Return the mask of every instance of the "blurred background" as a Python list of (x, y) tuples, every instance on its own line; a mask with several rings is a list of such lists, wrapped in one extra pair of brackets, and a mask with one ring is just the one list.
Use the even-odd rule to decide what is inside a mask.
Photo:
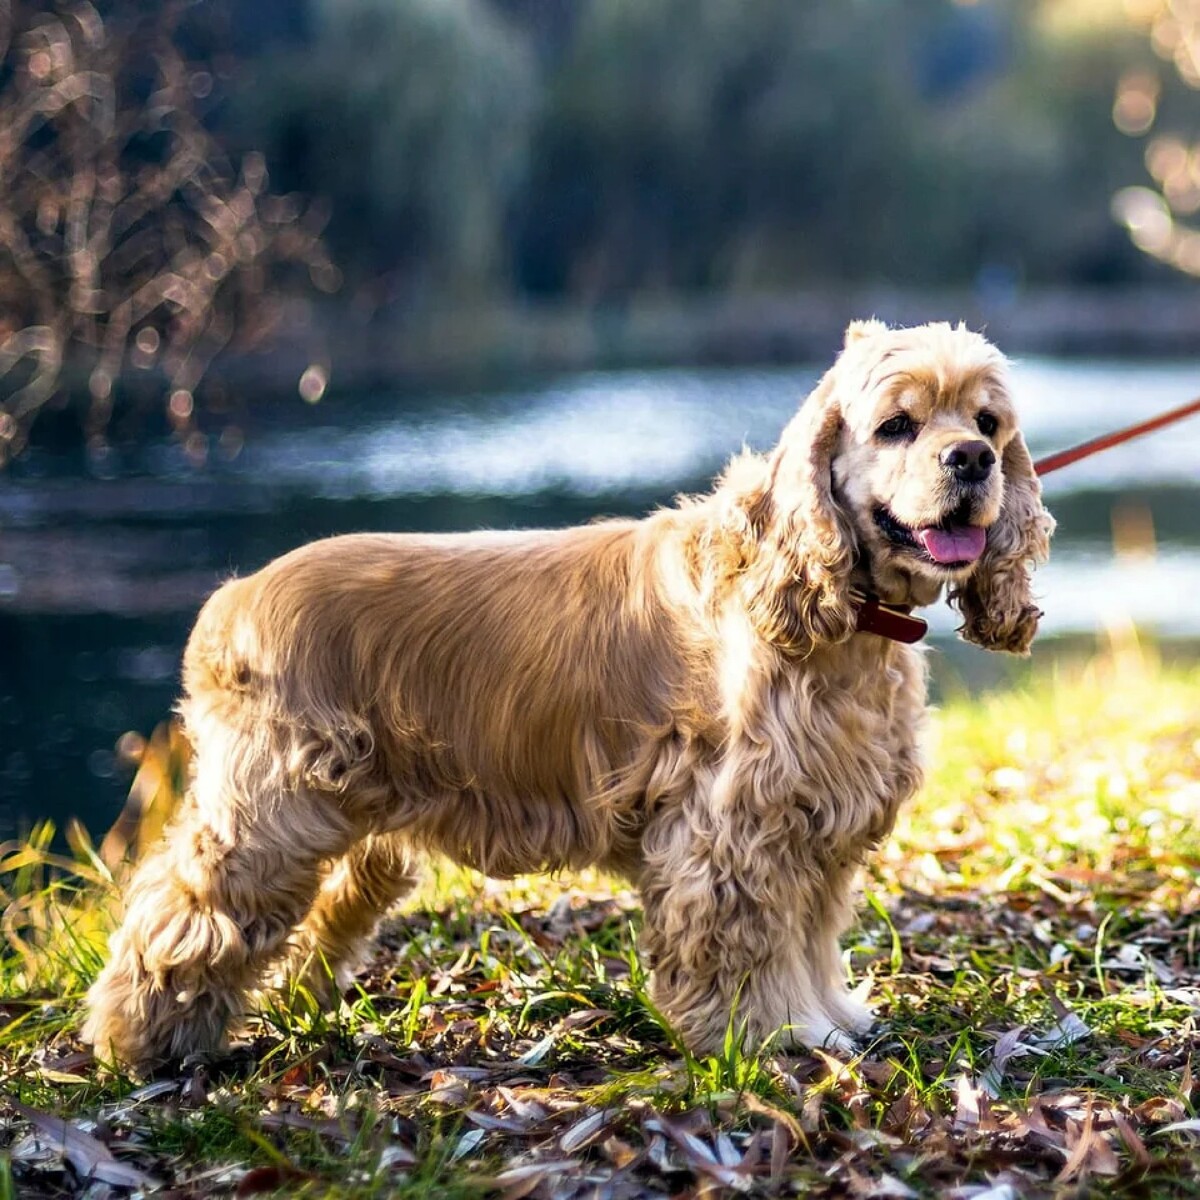
[[(183, 642), (197, 606), (216, 583), (314, 537), (353, 530), (564, 524), (606, 514), (640, 513), (706, 481), (741, 444), (768, 447), (856, 318), (967, 320), (1015, 358), (1020, 403), (1035, 455), (1158, 411), (1200, 393), (1200, 143), (1200, 2), (1181, 0), (271, 0), (144, 4), (2, 0), (0, 33), (0, 834), (74, 814), (101, 828), (117, 813), (147, 734), (170, 714)], [(1054, 562), (1040, 576), (1047, 632), (1039, 657), (1144, 630), (1170, 654), (1191, 654), (1200, 632), (1200, 421), (1056, 474), (1048, 488), (1059, 523)], [(1013, 666), (954, 643), (949, 613), (934, 613), (937, 687), (983, 687)]]

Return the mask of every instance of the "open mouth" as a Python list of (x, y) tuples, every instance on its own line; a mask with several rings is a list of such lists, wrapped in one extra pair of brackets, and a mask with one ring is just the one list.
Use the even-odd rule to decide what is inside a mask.
[(968, 514), (962, 506), (936, 526), (911, 527), (901, 522), (887, 507), (881, 506), (874, 511), (875, 523), (893, 545), (912, 552), (924, 560), (945, 569), (958, 569), (971, 565), (982, 555), (987, 543), (987, 530), (971, 524), (967, 521)]

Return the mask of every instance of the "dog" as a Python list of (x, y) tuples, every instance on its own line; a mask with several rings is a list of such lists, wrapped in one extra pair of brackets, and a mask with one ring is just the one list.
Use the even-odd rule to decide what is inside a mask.
[(1041, 615), (1031, 593), (1031, 566), (1046, 559), (1053, 527), (1012, 404), (1006, 358), (980, 335), (945, 323), (894, 330), (875, 320), (851, 324), (841, 353), (767, 455), (743, 451), (709, 492), (643, 518), (548, 531), (339, 536), (292, 551), (251, 576), (226, 582), (203, 606), (184, 654), (182, 716), (194, 750), (194, 779), (166, 839), (136, 867), (109, 961), (88, 993), (84, 1035), (101, 1054), (140, 1067), (220, 1047), (228, 1026), (271, 969), (310, 980), (352, 964), (383, 913), (413, 886), (420, 857), (434, 851), (495, 877), (592, 865), (635, 881), (645, 909), (639, 947), (651, 968), (651, 997), (697, 1054), (718, 1049), (732, 1023), (750, 1042), (851, 1049), (873, 1015), (848, 993), (839, 949), (857, 870), (920, 784), (926, 681), (920, 650), (856, 628), (858, 596), (869, 593), (890, 606), (926, 607), (943, 593), (962, 616), (962, 637), (988, 649), (1027, 654)]

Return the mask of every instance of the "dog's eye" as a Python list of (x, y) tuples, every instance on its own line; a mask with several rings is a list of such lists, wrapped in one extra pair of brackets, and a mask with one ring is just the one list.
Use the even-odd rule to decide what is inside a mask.
[(998, 428), (999, 423), (997, 418), (992, 414), (986, 411), (980, 413), (975, 420), (980, 433), (987, 437), (994, 435)]
[(876, 431), (877, 435), (886, 439), (894, 439), (911, 437), (915, 431), (915, 426), (911, 418), (905, 414), (899, 414), (890, 418), (879, 426)]

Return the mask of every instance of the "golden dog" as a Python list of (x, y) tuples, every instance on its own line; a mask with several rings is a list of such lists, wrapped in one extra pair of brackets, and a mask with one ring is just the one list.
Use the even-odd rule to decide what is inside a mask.
[(837, 941), (849, 918), (853, 874), (919, 785), (926, 674), (919, 651), (856, 629), (856, 590), (896, 605), (930, 605), (944, 589), (963, 615), (962, 636), (987, 648), (1026, 653), (1040, 617), (1031, 595), (1030, 564), (1046, 557), (1052, 527), (1010, 399), (1005, 358), (979, 335), (943, 324), (894, 331), (875, 321), (851, 325), (843, 352), (767, 455), (742, 453), (710, 493), (648, 517), (553, 531), (341, 536), (307, 546), (219, 589), (203, 607), (185, 652), (182, 712), (195, 752), (195, 780), (165, 842), (136, 868), (110, 961), (89, 993), (85, 1035), (103, 1053), (140, 1065), (215, 1047), (268, 968), (350, 963), (384, 911), (413, 885), (416, 859), (432, 851), (496, 876), (593, 864), (635, 880), (645, 905), (641, 947), (653, 966), (653, 997), (697, 1052), (718, 1047), (731, 1020), (750, 1038), (847, 1048), (872, 1017), (848, 995)]

